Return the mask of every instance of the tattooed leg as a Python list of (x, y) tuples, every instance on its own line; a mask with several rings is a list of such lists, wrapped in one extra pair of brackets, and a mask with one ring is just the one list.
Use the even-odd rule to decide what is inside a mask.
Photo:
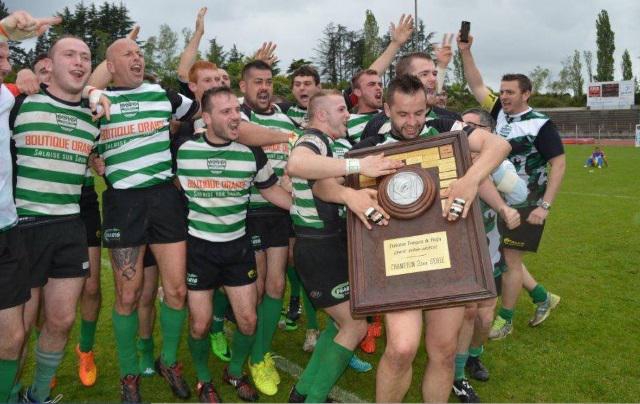
[(128, 248), (115, 248), (110, 250), (114, 270), (121, 273), (123, 277), (128, 280), (132, 280), (136, 273), (136, 266), (140, 252), (140, 247), (132, 247)]
[(136, 309), (142, 288), (144, 277), (142, 258), (144, 253), (144, 246), (127, 248), (115, 248), (109, 250), (112, 265), (116, 295), (115, 307), (117, 312), (123, 315), (130, 314)]

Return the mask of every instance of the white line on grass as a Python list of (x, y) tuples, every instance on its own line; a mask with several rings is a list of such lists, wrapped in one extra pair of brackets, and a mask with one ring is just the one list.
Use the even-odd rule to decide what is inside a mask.
[[(303, 370), (300, 366), (290, 361), (286, 358), (275, 354), (274, 358), (277, 367), (281, 370), (298, 379)], [(331, 397), (343, 403), (363, 403), (367, 402), (353, 393), (336, 386), (334, 386), (330, 394)]]
[(598, 197), (614, 198), (625, 199), (636, 199), (635, 197), (624, 195), (616, 195), (608, 194), (592, 193), (574, 192), (568, 191), (561, 191), (560, 194), (565, 194), (581, 196)]

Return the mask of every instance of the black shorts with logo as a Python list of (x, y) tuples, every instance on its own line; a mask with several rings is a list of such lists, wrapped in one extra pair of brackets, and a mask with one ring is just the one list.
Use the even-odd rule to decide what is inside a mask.
[(30, 298), (30, 270), (28, 256), (23, 241), (20, 230), (17, 225), (0, 233), (0, 310), (18, 306), (27, 302)]
[(289, 244), (289, 238), (294, 236), (292, 230), (292, 223), (290, 215), (286, 211), (278, 209), (282, 212), (268, 215), (257, 213), (260, 211), (250, 211), (247, 216), (246, 227), (254, 250), (258, 251), (265, 250), (272, 247), (287, 247)]
[(349, 291), (347, 244), (346, 232), (342, 231), (332, 236), (323, 236), (307, 237), (297, 233), (296, 242), (294, 248), (294, 257), (296, 268), (302, 283), (314, 307), (319, 308), (327, 308), (349, 300)]
[(93, 186), (83, 186), (79, 204), (80, 206), (80, 215), (82, 220), (85, 225), (87, 236), (87, 245), (90, 247), (101, 247), (101, 221), (99, 209), (98, 196)]
[(30, 288), (38, 288), (44, 286), (50, 278), (73, 278), (89, 276), (89, 264), (85, 225), (77, 214), (72, 216), (51, 217), (20, 218), (20, 227), (31, 267)]
[(526, 220), (531, 212), (538, 207), (532, 206), (534, 207), (526, 207), (517, 209), (520, 214), (521, 220), (521, 225), (512, 230), (509, 230), (503, 220), (500, 217), (498, 221), (499, 230), (501, 237), (501, 247), (517, 250), (532, 252), (537, 252), (542, 236), (545, 225), (534, 225), (527, 222)]
[(166, 183), (146, 188), (121, 190), (110, 188), (103, 193), (103, 242), (105, 248), (120, 248), (135, 247), (147, 244), (158, 244), (179, 242), (186, 240), (186, 218), (184, 214), (184, 206), (180, 193), (172, 183)]
[(228, 242), (212, 242), (188, 235), (187, 240), (187, 290), (207, 290), (216, 289), (222, 286), (241, 286), (250, 284), (256, 281), (257, 274), (255, 260), (255, 255), (247, 235)]

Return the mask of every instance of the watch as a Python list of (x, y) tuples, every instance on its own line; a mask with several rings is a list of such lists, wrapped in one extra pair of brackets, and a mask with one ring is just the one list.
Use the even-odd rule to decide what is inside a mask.
[(541, 208), (548, 211), (551, 207), (551, 203), (547, 202), (543, 200), (539, 205)]

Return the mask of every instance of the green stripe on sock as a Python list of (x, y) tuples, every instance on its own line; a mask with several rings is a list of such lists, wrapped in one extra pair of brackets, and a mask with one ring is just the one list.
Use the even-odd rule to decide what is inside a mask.
[(498, 312), (498, 315), (508, 322), (511, 323), (513, 318), (514, 312), (515, 311), (511, 309), (507, 309), (503, 307), (501, 307)]
[(35, 352), (36, 364), (36, 369), (33, 383), (30, 389), (30, 396), (38, 402), (44, 402), (49, 397), (50, 391), (50, 384), (52, 379), (55, 375), (59, 365), (61, 362), (65, 351), (55, 352), (41, 352), (37, 346)]
[(113, 309), (112, 318), (120, 369), (120, 378), (125, 377), (127, 375), (139, 375), (136, 347), (136, 337), (139, 325), (138, 312), (136, 311), (129, 315), (120, 315)]
[(95, 340), (95, 336), (97, 325), (97, 321), (90, 321), (82, 319), (81, 322), (80, 330), (79, 347), (80, 351), (85, 353), (92, 351), (94, 344)]
[(189, 347), (195, 368), (198, 381), (203, 382), (211, 382), (212, 378), (211, 373), (208, 367), (209, 351), (210, 353), (208, 338), (196, 339), (189, 335), (188, 342)]
[(171, 366), (175, 364), (177, 360), (177, 353), (183, 326), (187, 313), (186, 308), (180, 309), (172, 309), (163, 302), (160, 305), (160, 321), (162, 336), (162, 340), (161, 359), (163, 364), (167, 366)]
[(8, 402), (14, 383), (17, 372), (18, 366), (18, 360), (0, 360), (0, 403)]
[(472, 357), (476, 358), (481, 356), (484, 351), (484, 349), (483, 345), (478, 346), (480, 347), (470, 347), (469, 350), (469, 355)]
[(457, 353), (455, 357), (455, 380), (461, 380), (465, 378), (465, 367), (467, 360), (469, 356), (469, 352), (468, 351), (464, 353)]
[(529, 294), (535, 304), (544, 302), (547, 298), (547, 291), (543, 285), (541, 284), (537, 284), (535, 288), (531, 291), (530, 290)]
[(241, 377), (243, 366), (250, 352), (255, 340), (255, 334), (249, 335), (242, 334), (238, 329), (236, 329), (233, 336), (232, 347), (232, 354), (228, 369), (230, 375), (236, 377)]

